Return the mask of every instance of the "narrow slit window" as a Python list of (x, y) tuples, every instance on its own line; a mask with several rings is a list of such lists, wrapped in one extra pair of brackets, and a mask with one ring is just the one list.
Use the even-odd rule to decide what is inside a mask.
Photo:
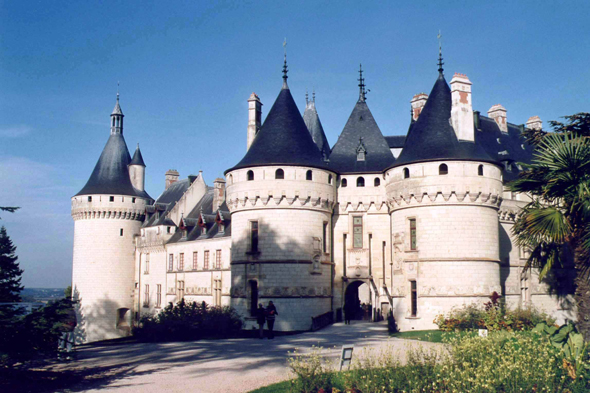
[(417, 286), (416, 281), (410, 281), (411, 291), (411, 316), (416, 318), (417, 314)]
[(483, 165), (479, 165), (478, 168), (478, 176), (483, 176)]
[(329, 223), (325, 222), (323, 224), (323, 252), (326, 253), (327, 251), (327, 234), (328, 224)]
[(193, 270), (197, 270), (198, 266), (198, 252), (193, 252)]
[(120, 230), (120, 236), (123, 236), (124, 231), (122, 227)]
[(416, 219), (412, 218), (413, 219), (409, 219), (410, 229), (410, 250), (416, 250), (417, 248), (417, 236)]
[(250, 251), (254, 253), (258, 252), (259, 229), (258, 225), (258, 221), (251, 221), (250, 224)]
[(403, 178), (405, 179), (410, 178), (410, 172), (408, 168), (404, 168), (403, 171)]

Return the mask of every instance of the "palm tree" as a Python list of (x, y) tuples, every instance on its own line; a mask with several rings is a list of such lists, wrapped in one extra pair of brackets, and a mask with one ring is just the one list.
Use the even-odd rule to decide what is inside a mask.
[(576, 288), (574, 296), (577, 308), (578, 330), (583, 334), (586, 341), (590, 341), (590, 148), (589, 129), (580, 131), (572, 127), (574, 116), (585, 115), (584, 119), (590, 119), (588, 113), (567, 117), (571, 124), (566, 125), (556, 122), (552, 122), (555, 133), (537, 134), (538, 140), (529, 140), (537, 146), (532, 162), (510, 186), (513, 191), (529, 194), (533, 200), (524, 207), (512, 230), (520, 248), (531, 251), (525, 269), (539, 268), (542, 280), (551, 269), (562, 267), (568, 259), (573, 261), (576, 273), (574, 283)]

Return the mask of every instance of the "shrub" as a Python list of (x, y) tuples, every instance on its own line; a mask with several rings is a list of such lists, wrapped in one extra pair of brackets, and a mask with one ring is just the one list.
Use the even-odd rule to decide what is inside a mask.
[(171, 302), (158, 314), (145, 316), (140, 319), (139, 326), (134, 329), (133, 333), (140, 341), (176, 341), (195, 340), (204, 338), (237, 336), (242, 329), (242, 320), (235, 310), (230, 307), (209, 306), (205, 303), (187, 302), (183, 299), (174, 306)]
[(327, 360), (322, 355), (322, 347), (312, 347), (311, 354), (301, 354), (296, 351), (290, 354), (291, 356), (288, 360), (288, 364), (290, 369), (297, 378), (291, 381), (291, 391), (299, 393), (322, 393), (326, 391), (331, 391), (332, 387), (332, 380), (333, 372)]

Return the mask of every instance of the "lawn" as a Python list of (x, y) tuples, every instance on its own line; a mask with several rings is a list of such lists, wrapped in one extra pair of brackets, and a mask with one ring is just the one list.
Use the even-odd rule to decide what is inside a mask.
[(419, 331), (411, 331), (392, 333), (391, 332), (390, 337), (423, 341), (433, 342), (438, 343), (442, 342), (443, 334), (447, 333), (439, 330), (438, 330), (423, 330)]

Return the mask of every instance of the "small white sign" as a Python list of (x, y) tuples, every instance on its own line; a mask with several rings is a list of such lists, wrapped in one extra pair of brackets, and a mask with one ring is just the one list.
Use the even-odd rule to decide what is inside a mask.
[(482, 337), (488, 337), (488, 330), (486, 329), (479, 329), (478, 332), (479, 336)]
[(353, 352), (354, 346), (352, 345), (344, 345), (342, 348), (341, 358), (340, 369), (341, 371), (343, 366), (350, 367)]

